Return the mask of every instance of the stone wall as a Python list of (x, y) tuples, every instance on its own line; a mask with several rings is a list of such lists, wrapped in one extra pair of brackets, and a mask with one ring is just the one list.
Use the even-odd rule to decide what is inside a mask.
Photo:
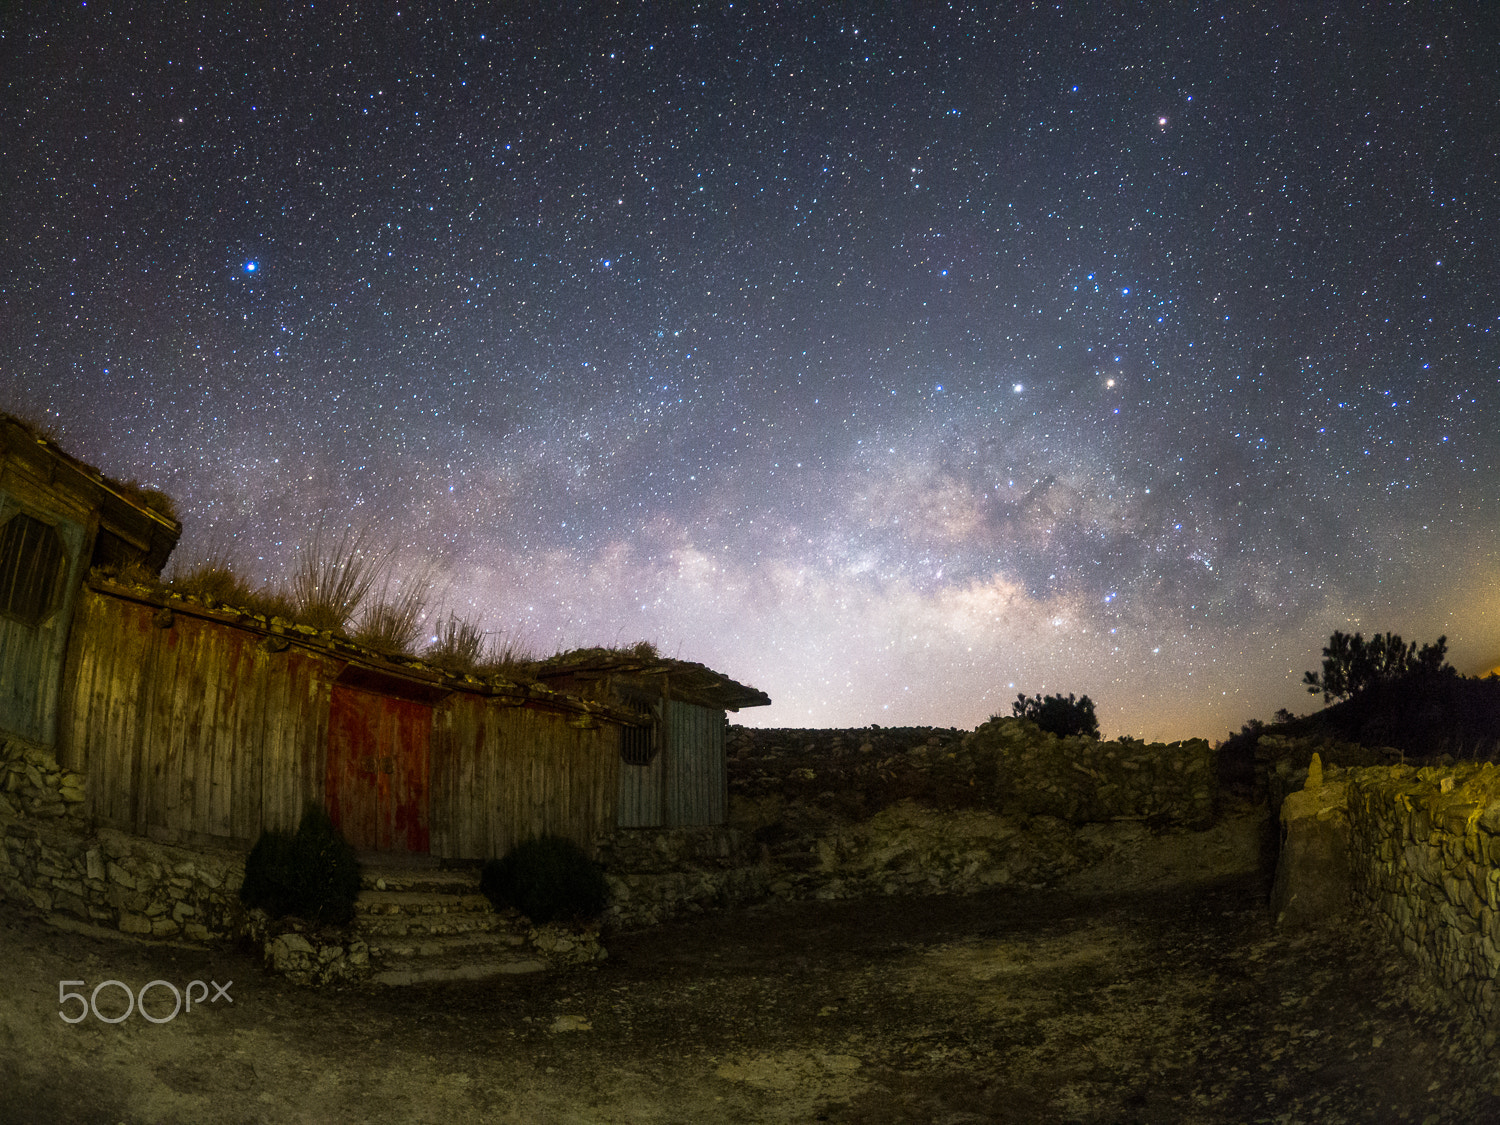
[(905, 800), (940, 809), (977, 808), (998, 814), (1053, 817), (1076, 825), (1132, 818), (1168, 825), (1205, 828), (1213, 819), (1216, 794), (1214, 750), (1203, 739), (1168, 744), (1055, 737), (1025, 720), (999, 717), (970, 732), (939, 728), (857, 728), (846, 730), (758, 730), (732, 727), (728, 739), (731, 804), (799, 803), (839, 821), (858, 821)]
[(765, 849), (734, 828), (720, 826), (619, 829), (599, 843), (596, 856), (604, 869), (612, 898), (605, 917), (607, 926), (629, 929), (653, 925), (674, 917), (724, 909), (765, 898), (768, 894), (770, 868), (765, 856)]
[(241, 914), (237, 891), (243, 877), (243, 854), (236, 850), (188, 849), (166, 845), (111, 830), (92, 832), (82, 814), (84, 778), (60, 767), (48, 751), (11, 741), (3, 750), (8, 798), (0, 807), (0, 899), (17, 901), (49, 915), (144, 937), (204, 941), (233, 932)]
[(50, 751), (20, 739), (10, 738), (0, 744), (0, 817), (28, 816), (37, 820), (68, 818), (75, 824), (83, 822), (84, 781), (81, 775), (61, 768)]
[[(1055, 738), (1020, 720), (1005, 719), (968, 733), (950, 728), (754, 729), (731, 726), (726, 742), (729, 758), (729, 826), (719, 829), (619, 830), (598, 849), (614, 896), (610, 924), (631, 927), (767, 897), (791, 899), (976, 892), (997, 887), (1040, 889), (1108, 862), (1133, 871), (1132, 856), (1162, 849), (1156, 838), (1165, 833), (1195, 839), (1214, 817), (1214, 752), (1202, 741), (1166, 745)], [(1216, 840), (1204, 870), (1238, 870), (1256, 861), (1250, 849)]]
[(1418, 966), (1431, 994), (1420, 998), (1428, 1007), (1461, 1014), (1478, 1049), (1493, 1050), (1500, 1027), (1500, 800), (1500, 770), (1492, 763), (1430, 767), (1393, 766), (1352, 769), (1346, 774), (1350, 869), (1356, 902)]

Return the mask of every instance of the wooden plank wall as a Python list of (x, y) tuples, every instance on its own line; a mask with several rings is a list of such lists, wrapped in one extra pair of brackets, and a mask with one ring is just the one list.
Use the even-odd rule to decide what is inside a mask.
[[(659, 750), (648, 765), (642, 766), (619, 763), (619, 788), (617, 822), (619, 827), (646, 827), (659, 826), (664, 823), (663, 798), (665, 787), (665, 754)], [(659, 725), (656, 737), (661, 738)]]
[(727, 791), (724, 733), (724, 713), (718, 710), (668, 699), (666, 703), (665, 737), (667, 782), (666, 810), (668, 824), (674, 826), (722, 824), (726, 819)]
[(619, 727), (609, 723), (585, 730), (571, 723), (569, 714), (507, 704), (476, 694), (456, 692), (434, 708), (434, 728), (431, 748), (430, 843), (431, 854), (449, 858), (497, 858), (528, 836), (557, 833), (589, 847), (599, 835), (613, 829), (619, 782)]
[(306, 800), (322, 800), (330, 688), (342, 663), (294, 646), (280, 653), (267, 652), (256, 633), (178, 613), (168, 629), (157, 626), (157, 608), (84, 588), (77, 606), (64, 683), (57, 752), (61, 764), (86, 774), (88, 813), (143, 836), (155, 829), (177, 837), (198, 834), (254, 840), (263, 828), (295, 828)]
[(0, 728), (42, 745), (54, 745), (69, 628), (77, 597), (77, 587), (86, 562), (85, 553), (90, 537), (88, 529), (75, 521), (48, 514), (39, 508), (26, 509), (11, 494), (0, 490), (0, 524), (15, 514), (26, 510), (54, 528), (67, 552), (67, 568), (62, 588), (63, 593), (52, 615), (35, 626), (0, 617)]

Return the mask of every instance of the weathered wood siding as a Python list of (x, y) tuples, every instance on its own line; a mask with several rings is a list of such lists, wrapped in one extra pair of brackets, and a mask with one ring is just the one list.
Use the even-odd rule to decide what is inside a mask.
[(12, 493), (0, 490), (0, 526), (21, 511), (53, 527), (68, 557), (59, 600), (52, 613), (37, 625), (0, 617), (0, 729), (44, 745), (54, 745), (57, 733), (58, 709), (70, 627), (91, 535), (90, 529), (77, 521), (46, 512), (34, 506), (24, 507)]
[(306, 801), (323, 799), (330, 691), (343, 662), (294, 646), (279, 653), (267, 651), (253, 632), (178, 612), (166, 629), (157, 624), (157, 607), (83, 588), (75, 613), (64, 686), (58, 753), (60, 762), (87, 775), (87, 812), (135, 833), (205, 834), (253, 841), (263, 828), (295, 828)]
[(719, 710), (667, 699), (664, 726), (665, 752), (657, 757), (666, 759), (666, 803), (667, 825), (674, 826), (722, 824), (725, 820), (727, 808), (727, 784), (724, 735), (724, 713)]
[(659, 701), (653, 709), (658, 717), (653, 732), (657, 745), (657, 751), (648, 764), (635, 766), (621, 761), (619, 765), (619, 785), (617, 823), (619, 827), (653, 827), (665, 824), (666, 755), (660, 751), (662, 739), (660, 717), (661, 705)]
[(598, 835), (613, 829), (618, 788), (619, 727), (608, 723), (584, 730), (565, 714), (528, 706), (515, 706), (477, 694), (457, 692), (435, 707), (431, 752), (430, 849), (433, 855), (454, 858), (496, 858), (530, 835), (560, 834), (589, 847)]

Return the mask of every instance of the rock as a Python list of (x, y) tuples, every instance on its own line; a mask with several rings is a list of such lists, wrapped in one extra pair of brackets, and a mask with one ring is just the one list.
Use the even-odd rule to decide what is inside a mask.
[(1349, 826), (1344, 811), (1346, 784), (1334, 783), (1289, 794), (1282, 804), (1283, 842), (1272, 893), (1272, 909), (1279, 926), (1292, 929), (1317, 925), (1343, 917), (1349, 908), (1352, 889), (1349, 856)]

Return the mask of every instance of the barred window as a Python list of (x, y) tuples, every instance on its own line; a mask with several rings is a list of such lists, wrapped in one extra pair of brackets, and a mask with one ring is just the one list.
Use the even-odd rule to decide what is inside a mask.
[(636, 766), (645, 766), (650, 764), (657, 752), (655, 733), (655, 723), (649, 721), (649, 712), (642, 712), (643, 725), (624, 726), (621, 735), (621, 759), (626, 764)]
[(56, 609), (66, 565), (66, 554), (61, 540), (54, 528), (29, 516), (18, 514), (11, 517), (0, 529), (0, 613), (29, 625), (39, 625)]

